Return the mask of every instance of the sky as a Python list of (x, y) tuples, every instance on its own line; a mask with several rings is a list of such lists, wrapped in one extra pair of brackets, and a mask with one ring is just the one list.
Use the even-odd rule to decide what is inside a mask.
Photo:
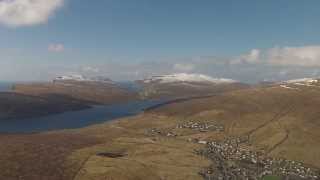
[(132, 80), (144, 78), (152, 75), (178, 73), (195, 73), (204, 74), (219, 78), (229, 78), (245, 82), (274, 81), (305, 77), (320, 77), (320, 20), (320, 0), (270, 0), (266, 1), (250, 0), (143, 0), (101, 0), (97, 1), (79, 0), (0, 0), (0, 81), (28, 81), (49, 80), (57, 76), (68, 74), (83, 74), (89, 76), (104, 75), (116, 80)]

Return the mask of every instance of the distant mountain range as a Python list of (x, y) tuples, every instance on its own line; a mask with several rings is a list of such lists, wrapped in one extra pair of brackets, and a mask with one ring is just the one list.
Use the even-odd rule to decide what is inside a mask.
[(173, 98), (193, 96), (200, 96), (207, 95), (233, 90), (245, 88), (249, 87), (249, 85), (239, 82), (235, 80), (222, 78), (214, 78), (206, 75), (198, 74), (189, 74), (182, 73), (178, 74), (164, 75), (158, 76), (154, 76), (141, 80), (135, 81), (143, 86), (143, 91), (139, 92), (141, 96), (147, 98)]
[[(118, 103), (125, 103), (132, 100), (151, 99), (164, 99), (173, 100), (183, 98), (203, 97), (220, 94), (226, 92), (258, 87), (268, 87), (279, 88), (289, 90), (302, 90), (307, 87), (320, 87), (319, 79), (313, 78), (305, 78), (292, 80), (281, 82), (276, 82), (260, 83), (256, 85), (251, 85), (239, 82), (235, 80), (222, 78), (214, 78), (206, 75), (198, 74), (191, 74), (181, 73), (179, 74), (159, 75), (136, 81), (129, 84), (119, 83), (103, 76), (91, 77), (87, 77), (80, 75), (72, 75), (60, 76), (54, 79), (50, 82), (40, 83), (26, 83), (14, 85), (12, 91), (0, 93), (2, 100), (0, 103), (0, 113), (6, 114), (7, 117), (11, 116), (13, 117), (17, 114), (22, 117), (25, 116), (33, 116), (79, 109), (88, 108), (92, 105), (98, 104), (102, 105)], [(23, 105), (26, 99), (31, 102), (29, 107)], [(36, 103), (45, 100), (47, 103)], [(42, 109), (42, 111), (37, 111), (34, 109)], [(6, 113), (10, 110), (10, 114)]]
[(188, 83), (186, 82), (193, 83), (207, 83), (222, 84), (226, 84), (238, 82), (236, 81), (231, 79), (217, 78), (213, 78), (209, 76), (201, 74), (192, 74), (180, 73), (178, 74), (163, 75), (157, 76), (153, 76), (150, 78), (144, 79), (143, 82), (146, 83), (179, 83), (183, 82)]
[[(201, 74), (173, 73), (175, 74), (159, 75), (152, 76), (144, 79), (133, 81), (139, 84), (161, 84), (165, 85), (170, 84), (200, 84), (222, 85), (231, 84), (240, 84), (238, 83), (245, 84), (236, 80), (225, 78), (215, 78), (207, 75)], [(99, 83), (122, 84), (114, 81), (113, 82), (110, 78), (102, 76), (87, 77), (79, 74), (72, 75), (67, 75), (56, 77), (52, 82), (68, 82), (72, 81), (85, 82), (95, 82)], [(256, 84), (258, 85), (264, 85), (285, 84), (306, 85), (310, 85), (315, 84), (319, 82), (319, 78), (302, 78), (298, 79), (294, 79), (285, 81), (278, 81), (280, 82), (272, 81), (263, 81)]]

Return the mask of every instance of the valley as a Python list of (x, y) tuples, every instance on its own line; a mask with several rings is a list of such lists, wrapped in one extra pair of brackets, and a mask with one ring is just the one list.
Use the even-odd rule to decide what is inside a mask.
[(320, 0), (307, 1), (297, 0), (226, 0), (222, 1), (208, 0), (194, 1), (160, 0), (0, 0), (0, 180), (320, 180)]
[[(63, 180), (111, 179), (123, 180), (132, 179), (191, 179), (271, 179), (320, 179), (320, 146), (318, 129), (320, 125), (318, 121), (319, 116), (320, 92), (316, 83), (311, 86), (303, 86), (296, 90), (281, 87), (282, 83), (274, 83), (267, 86), (252, 86), (213, 94), (205, 96), (186, 96), (152, 106), (144, 112), (112, 121), (77, 129), (52, 131), (32, 134), (0, 134), (0, 151), (1, 155), (0, 178), (17, 179), (18, 176), (25, 180), (40, 179), (49, 180), (59, 179)], [(45, 167), (38, 165), (47, 162)]]
[[(177, 83), (162, 83), (152, 82), (151, 84), (142, 82), (148, 82), (151, 80), (142, 80), (127, 84), (116, 82), (104, 77), (94, 77), (88, 78), (81, 75), (74, 75), (57, 77), (50, 82), (22, 83), (13, 84), (11, 89), (6, 89), (6, 92), (1, 93), (0, 110), (1, 114), (0, 119), (22, 119), (33, 118), (73, 111), (79, 111), (99, 106), (108, 106), (118, 104), (124, 104), (129, 102), (146, 101), (166, 101), (170, 102), (185, 99), (187, 100), (194, 97), (206, 97), (214, 94), (248, 87), (248, 85), (243, 84), (230, 80), (211, 79), (204, 76), (197, 77), (198, 75), (177, 74), (171, 77), (171, 81), (177, 78)], [(186, 78), (181, 80), (180, 76)], [(136, 86), (135, 90), (131, 86)]]

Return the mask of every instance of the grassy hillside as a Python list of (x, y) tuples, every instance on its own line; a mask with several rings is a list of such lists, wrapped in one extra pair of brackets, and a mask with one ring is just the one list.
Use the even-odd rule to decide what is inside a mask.
[[(25, 180), (42, 179), (82, 180), (93, 179), (97, 180), (108, 179), (124, 180), (133, 179), (168, 179), (172, 180), (185, 179), (211, 179), (223, 175), (234, 176), (237, 172), (230, 171), (235, 167), (241, 167), (240, 172), (257, 173), (264, 168), (249, 159), (238, 159), (232, 155), (227, 155), (226, 159), (219, 153), (210, 152), (210, 147), (214, 151), (214, 146), (204, 144), (214, 142), (223, 148), (231, 148), (228, 144), (224, 144), (238, 137), (246, 137), (238, 148), (232, 145), (231, 150), (246, 149), (244, 153), (263, 157), (272, 158), (276, 167), (275, 171), (281, 171), (296, 172), (302, 168), (305, 174), (313, 174), (312, 179), (318, 179), (320, 163), (319, 118), (320, 93), (319, 89), (312, 87), (307, 87), (297, 90), (274, 87), (263, 87), (234, 91), (208, 98), (196, 99), (170, 104), (136, 116), (116, 121), (75, 130), (58, 131), (31, 135), (0, 135), (0, 154), (0, 179), (17, 179), (22, 176)], [(285, 179), (278, 175), (261, 176), (261, 179)], [(297, 176), (293, 174), (289, 179), (311, 179)], [(284, 166), (288, 170), (281, 170)], [(222, 153), (226, 153), (222, 148)]]
[[(273, 156), (283, 157), (300, 161), (319, 167), (320, 167), (320, 135), (319, 131), (320, 127), (320, 113), (319, 109), (320, 101), (320, 89), (317, 87), (306, 87), (295, 90), (293, 89), (286, 89), (276, 86), (264, 88), (254, 88), (236, 91), (205, 99), (194, 100), (170, 105), (154, 110), (154, 113), (170, 116), (177, 116), (182, 118), (217, 122), (224, 125), (226, 130), (225, 136), (234, 136), (249, 135), (251, 142), (257, 149), (261, 149)], [(215, 138), (214, 136), (209, 138)]]
[(208, 160), (194, 153), (194, 150), (202, 147), (202, 145), (187, 142), (183, 139), (179, 139), (162, 136), (151, 136), (146, 131), (155, 128), (166, 128), (175, 126), (177, 119), (150, 115), (139, 115), (139, 116), (123, 119), (118, 121), (90, 127), (82, 129), (26, 135), (0, 135), (0, 151), (1, 155), (0, 162), (0, 179), (6, 179), (11, 180), (21, 177), (26, 180), (42, 179), (43, 180), (62, 180), (115, 179), (119, 180), (136, 179), (189, 179), (191, 180), (202, 179), (198, 172), (209, 165)]

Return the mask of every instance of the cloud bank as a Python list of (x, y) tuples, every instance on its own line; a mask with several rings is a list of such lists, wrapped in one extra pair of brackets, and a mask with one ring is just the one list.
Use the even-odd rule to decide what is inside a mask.
[(194, 64), (187, 64), (177, 63), (176, 65), (175, 63), (173, 69), (179, 72), (192, 72), (190, 71), (194, 70), (195, 66)]
[(252, 49), (247, 53), (241, 54), (235, 57), (222, 57), (210, 56), (188, 57), (176, 58), (152, 59), (144, 60), (132, 63), (126, 62), (115, 62), (111, 63), (106, 61), (104, 64), (96, 65), (88, 64), (88, 67), (73, 71), (88, 75), (103, 75), (116, 80), (133, 80), (145, 78), (154, 75), (181, 73), (190, 73), (203, 74), (218, 78), (223, 78), (234, 79), (243, 82), (253, 83), (263, 81), (282, 81), (286, 80), (310, 77), (320, 77), (320, 46), (302, 46), (300, 47), (275, 47), (267, 49)]
[[(314, 77), (320, 77), (320, 46), (303, 46), (299, 47), (275, 47), (267, 49), (253, 49), (243, 54), (233, 57), (199, 56), (195, 57), (167, 58), (143, 58), (132, 61), (121, 61), (116, 58), (112, 59), (102, 59), (98, 62), (87, 59), (79, 59), (68, 51), (63, 54), (72, 60), (68, 61), (63, 61), (64, 56), (50, 56), (50, 63), (43, 63), (43, 57), (38, 57), (37, 53), (30, 57), (21, 52), (12, 52), (0, 51), (3, 61), (0, 61), (0, 78), (7, 80), (47, 80), (66, 74), (81, 74), (87, 76), (103, 76), (108, 77), (114, 80), (134, 80), (141, 79), (155, 75), (179, 73), (192, 73), (209, 75), (215, 78), (224, 78), (237, 80), (243, 82), (253, 83), (263, 81), (280, 81), (303, 78)], [(61, 44), (58, 43), (49, 45), (48, 50), (55, 53), (61, 52), (66, 48)], [(32, 61), (33, 63), (26, 62), (26, 57)]]
[(239, 64), (243, 63), (254, 64), (267, 64), (277, 66), (294, 66), (309, 67), (320, 66), (320, 46), (303, 46), (299, 47), (276, 47), (264, 50), (255, 49), (251, 50), (248, 54), (243, 55), (238, 58), (233, 59), (230, 64)]
[(63, 5), (63, 0), (0, 0), (0, 23), (10, 27), (29, 26), (39, 24), (46, 23), (48, 20), (54, 13), (57, 9)]

